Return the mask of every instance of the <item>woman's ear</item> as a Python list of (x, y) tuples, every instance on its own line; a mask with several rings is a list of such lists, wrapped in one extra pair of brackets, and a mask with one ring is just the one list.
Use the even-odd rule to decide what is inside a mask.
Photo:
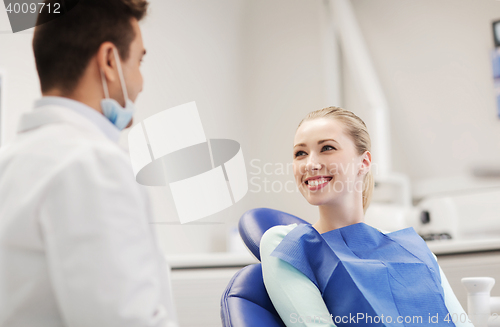
[(117, 64), (113, 53), (113, 49), (114, 45), (110, 42), (104, 42), (100, 46), (96, 55), (97, 64), (99, 69), (103, 72), (106, 78), (109, 82), (113, 82), (118, 79), (116, 66)]
[(360, 170), (358, 171), (358, 175), (365, 175), (371, 169), (371, 165), (372, 161), (371, 154), (369, 151), (365, 151), (361, 157)]

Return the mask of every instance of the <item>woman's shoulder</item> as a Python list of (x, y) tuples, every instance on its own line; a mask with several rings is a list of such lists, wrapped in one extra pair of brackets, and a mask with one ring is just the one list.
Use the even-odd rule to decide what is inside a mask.
[[(283, 239), (289, 234), (293, 231), (292, 235), (295, 233), (305, 234), (309, 233), (314, 228), (308, 224), (298, 224), (294, 223), (289, 225), (280, 225), (274, 226), (267, 230), (263, 235), (260, 242), (260, 251), (262, 257), (262, 253), (266, 253), (270, 254), (273, 250), (277, 248), (280, 243), (282, 243)], [(295, 234), (294, 237), (298, 237)]]
[(289, 225), (280, 225), (274, 226), (269, 229), (263, 234), (260, 244), (261, 248), (264, 246), (265, 247), (273, 246), (274, 248), (284, 239), (286, 235), (298, 226), (297, 224), (291, 224)]
[(308, 224), (298, 224), (294, 223), (289, 225), (280, 225), (274, 226), (269, 229), (264, 233), (262, 237), (261, 242), (271, 242), (284, 239), (289, 233), (294, 234), (294, 237), (301, 237), (302, 235), (309, 234), (313, 233), (319, 235), (312, 225)]

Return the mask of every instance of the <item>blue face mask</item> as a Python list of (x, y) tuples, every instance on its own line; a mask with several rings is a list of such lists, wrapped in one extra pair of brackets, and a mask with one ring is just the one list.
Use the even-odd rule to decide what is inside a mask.
[(113, 48), (114, 55), (116, 60), (122, 91), (124, 95), (124, 99), (126, 104), (124, 109), (116, 100), (109, 97), (109, 94), (106, 79), (102, 70), (101, 71), (101, 75), (105, 97), (105, 99), (101, 100), (101, 108), (105, 117), (107, 117), (119, 130), (123, 130), (130, 122), (132, 118), (135, 111), (135, 105), (128, 97), (125, 81), (124, 79), (120, 61), (116, 48)]

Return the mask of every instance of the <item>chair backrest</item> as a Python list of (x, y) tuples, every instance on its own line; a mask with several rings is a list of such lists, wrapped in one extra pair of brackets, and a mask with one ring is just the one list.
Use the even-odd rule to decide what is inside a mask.
[[(222, 296), (221, 303), (221, 318), (224, 327), (248, 327), (252, 326), (267, 327), (286, 327), (277, 313), (268, 295), (263, 282), (261, 264), (255, 264), (246, 267), (237, 272), (232, 278)], [(240, 219), (239, 224), (239, 232), (244, 242), (250, 251), (260, 260), (260, 253), (259, 251), (261, 236), (270, 228), (277, 225), (287, 225), (295, 223), (309, 223), (297, 217), (287, 213), (272, 209), (264, 208), (258, 208), (247, 211)]]
[(279, 225), (287, 225), (295, 223), (300, 224), (309, 224), (308, 222), (290, 214), (277, 210), (266, 208), (257, 208), (248, 211), (243, 214), (239, 221), (239, 233), (245, 244), (254, 256), (260, 261), (260, 242), (263, 234), (271, 227)]

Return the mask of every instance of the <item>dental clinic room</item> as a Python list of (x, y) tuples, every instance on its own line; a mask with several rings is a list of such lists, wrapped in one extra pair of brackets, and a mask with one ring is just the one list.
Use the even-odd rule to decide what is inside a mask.
[(158, 327), (425, 326), (492, 327), (500, 325), (500, 0), (4, 0), (0, 7), (0, 327)]

